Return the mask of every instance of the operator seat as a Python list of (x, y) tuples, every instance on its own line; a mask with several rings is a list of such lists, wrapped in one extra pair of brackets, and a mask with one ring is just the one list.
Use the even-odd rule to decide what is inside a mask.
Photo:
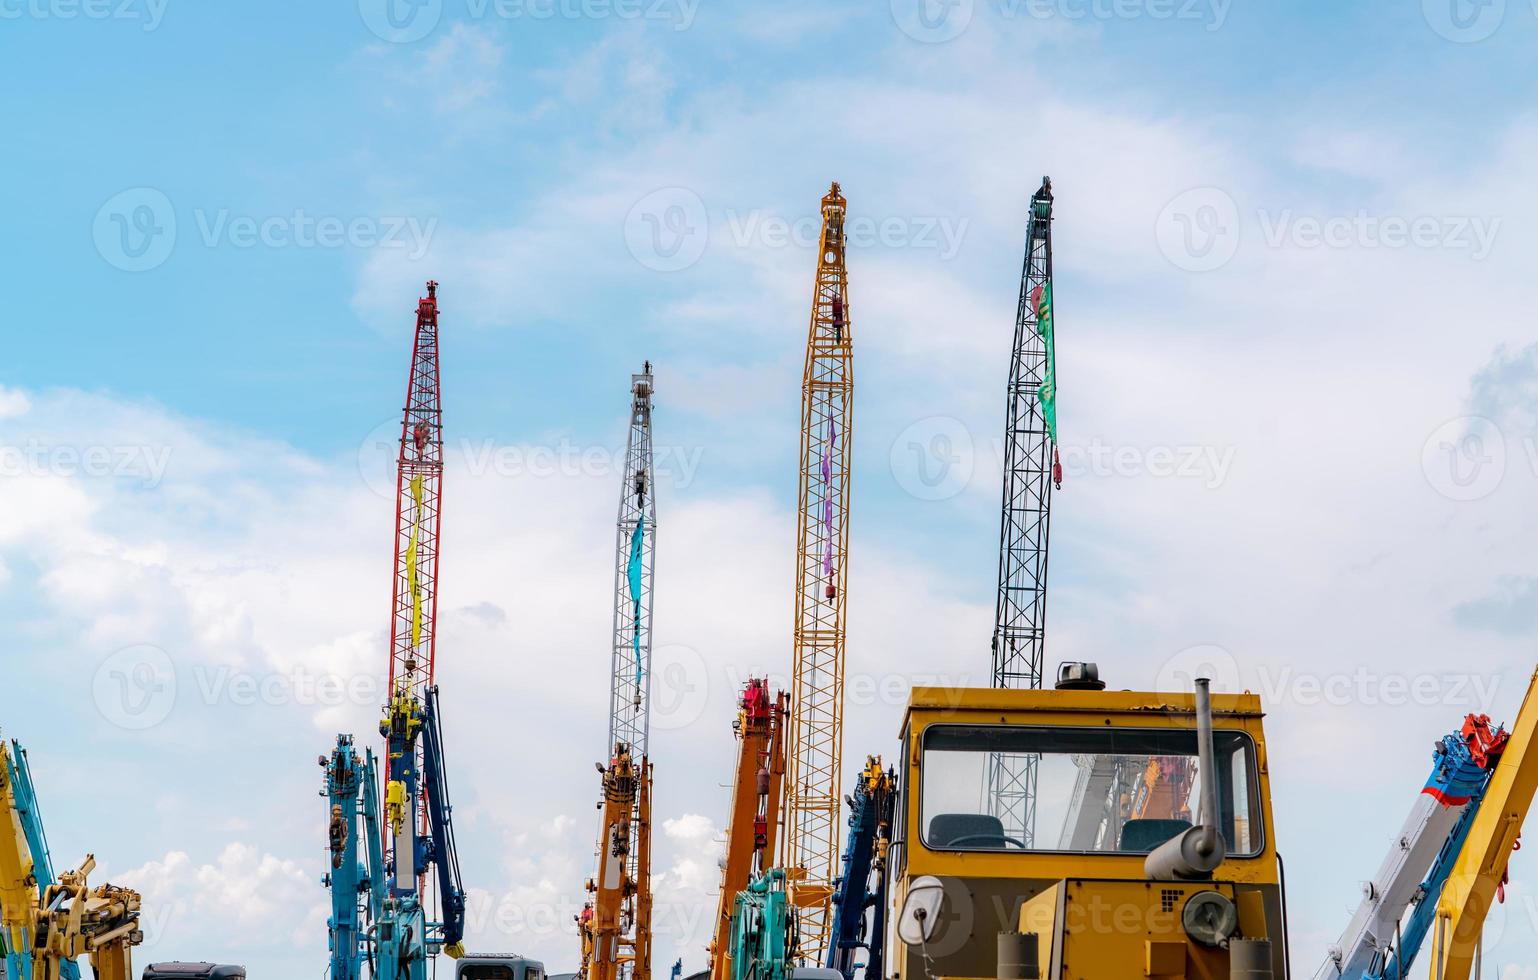
[(1189, 821), (1181, 819), (1132, 819), (1124, 823), (1118, 845), (1118, 850), (1125, 853), (1150, 853), (1166, 842), (1191, 829), (1192, 825)]
[(1002, 821), (997, 817), (985, 814), (953, 813), (936, 815), (931, 820), (927, 842), (929, 846), (942, 848), (954, 846), (956, 841), (967, 841), (961, 846), (969, 849), (1002, 850), (1008, 847), (1005, 837)]

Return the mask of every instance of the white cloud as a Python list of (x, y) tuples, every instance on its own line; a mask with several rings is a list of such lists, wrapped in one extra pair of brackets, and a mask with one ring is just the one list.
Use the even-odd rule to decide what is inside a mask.
[(465, 110), (497, 93), (497, 74), (504, 57), (504, 49), (483, 29), (457, 23), (439, 40), (417, 56), (413, 73), (415, 83), (432, 92), (435, 109), (441, 112), (451, 113)]
[(30, 408), (30, 401), (25, 393), (12, 389), (0, 385), (0, 418), (9, 418), (24, 415)]
[(243, 956), (266, 948), (276, 936), (281, 943), (316, 944), (312, 928), (318, 915), (323, 926), (326, 901), (315, 885), (318, 871), (236, 841), (223, 848), (213, 862), (199, 864), (185, 851), (173, 851), (140, 867), (126, 870), (115, 876), (123, 884), (140, 891), (144, 899), (145, 946), (139, 956), (152, 959), (205, 958), (220, 962), (240, 962)]

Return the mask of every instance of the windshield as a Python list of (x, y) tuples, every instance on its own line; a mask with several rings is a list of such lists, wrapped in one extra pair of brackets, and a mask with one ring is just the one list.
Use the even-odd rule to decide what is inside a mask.
[[(1195, 730), (1134, 730), (1118, 728), (1038, 728), (942, 725), (929, 727), (924, 734), (920, 810), (923, 843), (932, 850), (999, 850), (1146, 853), (1198, 822), (1202, 781)], [(1233, 857), (1255, 856), (1260, 852), (1262, 835), (1255, 787), (1252, 740), (1241, 731), (1215, 730), (1218, 825)], [(1017, 790), (1013, 807), (993, 805), (994, 785), (1009, 785), (1009, 774), (1026, 775), (1035, 766), (1034, 821), (1022, 821), (1025, 793)], [(1014, 782), (1018, 788), (1029, 784), (1023, 777)]]

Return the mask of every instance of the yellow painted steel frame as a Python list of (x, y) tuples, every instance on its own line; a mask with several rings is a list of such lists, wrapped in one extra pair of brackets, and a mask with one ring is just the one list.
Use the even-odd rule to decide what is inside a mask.
[(1227, 951), (1192, 941), (1183, 928), (1181, 911), (1193, 895), (1212, 891), (1235, 903), (1240, 912), (1240, 931), (1249, 938), (1266, 938), (1268, 926), (1262, 907), (1250, 902), (1230, 882), (1157, 882), (1068, 879), (1060, 882), (1021, 906), (1018, 930), (1040, 935), (1037, 964), (1040, 977), (1060, 976), (1120, 978), (1129, 977), (1229, 979), (1230, 971)]
[(49, 887), (41, 897), (35, 916), (36, 934), (32, 964), (33, 980), (59, 980), (61, 961), (89, 956), (95, 980), (133, 980), (130, 949), (144, 940), (139, 926), (140, 894), (131, 889), (106, 884), (90, 888), (86, 879), (95, 866), (95, 857), (88, 854), (78, 869), (60, 874), (58, 883)]
[(1468, 980), (1477, 956), (1485, 919), (1500, 887), (1538, 787), (1538, 752), (1534, 752), (1538, 729), (1538, 673), (1535, 673), (1476, 817), (1439, 900), (1429, 956), (1432, 980)]
[(802, 962), (820, 963), (828, 940), (833, 882), (838, 872), (844, 678), (852, 381), (852, 353), (845, 252), (845, 200), (835, 182), (821, 203), (823, 221), (803, 381), (791, 731), (785, 826), (780, 845), (791, 902), (799, 911)]
[(653, 770), (649, 761), (642, 758), (636, 815), (637, 825), (637, 844), (635, 892), (635, 929), (632, 946), (633, 954), (631, 977), (635, 980), (649, 980), (651, 973), (652, 901), (650, 861), (651, 853), (651, 807)]
[[(1164, 883), (1148, 881), (1142, 854), (997, 851), (946, 851), (927, 848), (921, 835), (922, 748), (925, 731), (933, 725), (974, 724), (1190, 730), (1195, 726), (1195, 704), (1193, 695), (1102, 691), (968, 689), (915, 687), (903, 727), (906, 772), (894, 847), (895, 881), (889, 919), (894, 922), (912, 881), (920, 876), (937, 875), (967, 905), (962, 926), (968, 931), (949, 952), (935, 950), (935, 976), (993, 976), (994, 934), (1018, 926), (1020, 910), (1035, 905), (1040, 916), (1038, 896), (1071, 884), (1103, 883), (1106, 893), (1129, 886), (1147, 901), (1156, 900)], [(1240, 905), (1251, 907), (1251, 927), (1280, 937), (1280, 874), (1275, 849), (1268, 765), (1260, 701), (1254, 694), (1213, 694), (1214, 727), (1219, 731), (1243, 731), (1254, 744), (1260, 847), (1255, 857), (1231, 858), (1221, 866), (1216, 881), (1201, 884), (1201, 888), (1239, 893), (1261, 892)], [(896, 976), (922, 980), (926, 970), (890, 935), (888, 962), (894, 965)], [(1083, 976), (1147, 976), (1143, 963), (1118, 962)], [(1171, 883), (1169, 887), (1189, 891), (1191, 883)], [(945, 956), (955, 957), (948, 971)], [(1051, 939), (1042, 937), (1044, 951)]]
[(711, 980), (728, 980), (731, 976), (731, 918), (738, 893), (747, 889), (754, 869), (754, 858), (761, 850), (754, 825), (759, 814), (759, 776), (761, 769), (767, 776), (764, 819), (765, 835), (761, 849), (767, 860), (775, 854), (780, 802), (785, 774), (785, 723), (788, 699), (783, 692), (779, 692), (766, 715), (755, 723), (740, 709), (736, 726), (739, 741), (739, 755), (735, 775), (731, 812), (728, 821), (716, 924), (710, 949)]
[[(597, 876), (588, 882), (591, 914), (579, 918), (582, 953), (580, 976), (588, 980), (619, 980), (626, 975), (634, 980), (649, 980), (652, 901), (650, 886), (650, 835), (651, 767), (645, 759), (635, 763), (626, 747), (621, 744), (602, 778), (603, 799)], [(636, 877), (631, 878), (631, 820), (637, 821)]]
[(4, 927), (7, 949), (24, 950), (31, 948), (31, 929), (38, 896), (30, 848), (21, 824), (14, 787), (11, 782), (11, 749), (8, 741), (0, 738), (0, 810), (5, 811), (0, 817), (0, 927)]

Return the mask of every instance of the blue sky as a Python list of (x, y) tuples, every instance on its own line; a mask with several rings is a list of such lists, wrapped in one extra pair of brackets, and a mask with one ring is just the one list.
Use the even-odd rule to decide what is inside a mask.
[[(1339, 929), (1425, 775), (1429, 744), (1474, 709), (1511, 719), (1534, 663), (1538, 374), (1533, 323), (1536, 5), (1521, 0), (1260, 4), (1238, 0), (982, 0), (754, 5), (689, 0), (405, 3), (389, 31), (382, 3), (194, 5), (181, 0), (0, 0), (0, 82), (5, 83), (6, 357), (0, 369), (0, 605), (12, 625), (0, 725), (30, 746), (61, 863), (88, 849), (145, 892), (154, 920), (147, 958), (234, 958), (270, 975), (318, 974), (324, 961), (323, 814), (315, 759), (342, 729), (369, 738), (383, 671), (391, 520), (380, 426), (399, 416), (414, 305), (428, 277), (441, 281), (448, 468), (441, 664), (465, 862), (485, 915), (473, 938), (570, 967), (577, 950), (563, 917), (588, 871), (603, 721), (614, 495), (630, 371), (655, 361), (662, 485), (657, 624), (663, 693), (657, 737), (663, 956), (700, 966), (729, 761), (732, 694), (749, 670), (787, 671), (798, 387), (814, 252), (803, 236), (831, 179), (869, 233), (850, 254), (856, 383), (850, 673), (863, 683), (850, 710), (846, 757), (891, 749), (907, 683), (985, 678), (996, 548), (999, 432), (1026, 201), (1044, 173), (1054, 177), (1062, 429), (1069, 480), (1055, 511), (1049, 660), (1096, 659), (1117, 686), (1171, 685), (1198, 663), (1268, 699), (1278, 827), (1294, 875), (1295, 961), (1313, 965)], [(1538, 978), (1538, 907), (1521, 857), (1492, 951), (1510, 980)], [(113, 676), (142, 668), (175, 677), (142, 728), (113, 700)], [(334, 704), (311, 687), (322, 679), (362, 685)]]

